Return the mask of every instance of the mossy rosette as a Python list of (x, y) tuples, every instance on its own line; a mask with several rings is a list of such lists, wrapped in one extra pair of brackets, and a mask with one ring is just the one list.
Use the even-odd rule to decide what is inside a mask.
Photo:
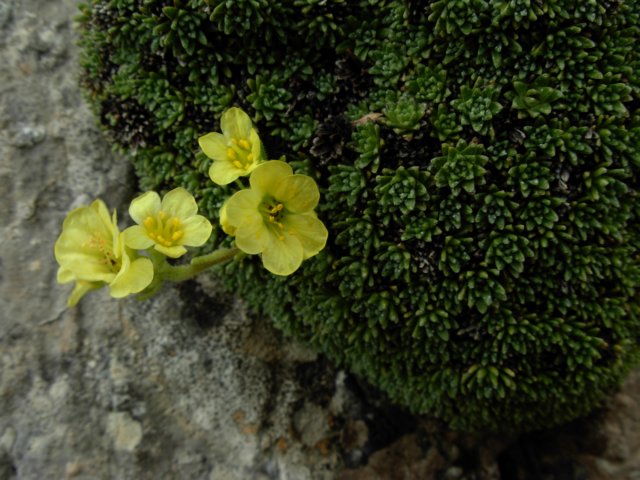
[[(220, 114), (232, 105), (241, 107), (253, 118), (270, 159), (284, 155), (297, 171), (314, 176), (322, 190), (318, 213), (330, 232), (328, 247), (289, 278), (278, 278), (265, 271), (256, 257), (228, 265), (223, 277), (226, 283), (288, 334), (301, 338), (386, 391), (392, 400), (417, 412), (436, 416), (461, 429), (529, 430), (554, 425), (588, 413), (615, 389), (640, 356), (640, 307), (637, 290), (640, 279), (638, 183), (640, 163), (640, 1), (417, 0), (234, 0), (94, 0), (81, 7), (82, 84), (93, 108), (119, 148), (130, 153), (143, 189), (186, 188), (195, 194), (202, 212), (216, 222), (220, 207), (236, 188), (215, 186), (206, 175), (211, 162), (198, 150), (197, 137), (219, 129)], [(219, 227), (214, 232), (212, 245), (230, 243)]]

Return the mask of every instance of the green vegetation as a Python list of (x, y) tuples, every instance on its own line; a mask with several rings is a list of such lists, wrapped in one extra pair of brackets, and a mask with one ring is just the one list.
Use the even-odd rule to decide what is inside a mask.
[[(214, 221), (229, 192), (207, 179), (210, 160), (198, 152), (197, 136), (216, 130), (223, 109), (237, 104), (253, 117), (271, 159), (284, 155), (295, 168), (316, 178), (323, 194), (318, 212), (330, 232), (328, 247), (291, 277), (279, 279), (262, 269), (259, 259), (246, 258), (227, 267), (224, 280), (256, 309), (270, 316), (281, 330), (305, 340), (386, 391), (392, 400), (465, 429), (527, 430), (553, 425), (590, 412), (617, 385), (640, 356), (640, 201), (640, 1), (496, 0), (91, 0), (81, 12), (83, 83), (89, 101), (119, 147), (130, 153), (144, 190), (184, 187), (195, 194), (203, 213)], [(215, 244), (230, 242), (218, 227), (212, 238)]]

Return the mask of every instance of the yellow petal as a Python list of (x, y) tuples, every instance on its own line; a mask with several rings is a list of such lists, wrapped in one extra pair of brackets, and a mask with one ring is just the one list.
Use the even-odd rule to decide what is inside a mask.
[(167, 193), (163, 198), (161, 204), (161, 209), (167, 212), (170, 217), (174, 216), (182, 220), (185, 220), (190, 217), (197, 214), (198, 207), (194, 197), (185, 188), (178, 187)]
[(260, 217), (259, 221), (244, 224), (237, 228), (235, 238), (236, 245), (239, 249), (248, 254), (257, 254), (263, 252), (269, 243), (269, 238), (271, 234)]
[(199, 215), (195, 215), (182, 222), (182, 229), (184, 234), (180, 241), (183, 245), (194, 246), (194, 247), (203, 245), (210, 237), (212, 230), (212, 226), (208, 219)]
[(227, 110), (226, 110), (221, 119), (221, 129), (225, 137), (229, 138), (244, 139), (249, 138), (252, 127), (252, 123), (250, 117), (241, 109), (237, 107), (233, 107)]
[(129, 213), (131, 217), (136, 223), (141, 225), (148, 216), (155, 216), (161, 207), (161, 201), (157, 192), (149, 191), (135, 198), (131, 203), (129, 207)]
[(123, 231), (124, 237), (124, 241), (127, 247), (131, 248), (135, 250), (142, 250), (146, 249), (150, 247), (154, 244), (153, 240), (149, 237), (145, 228), (139, 225), (135, 225), (127, 228)]
[(222, 228), (225, 233), (232, 236), (235, 235), (236, 227), (229, 221), (226, 209), (227, 205), (226, 201), (225, 203), (221, 208), (219, 212), (220, 222)]
[(317, 254), (325, 247), (328, 236), (328, 231), (322, 222), (313, 214), (295, 214), (286, 216), (283, 222), (288, 233), (296, 237), (301, 243), (303, 250), (303, 259), (306, 259)]
[(287, 177), (292, 176), (293, 172), (292, 168), (287, 163), (277, 160), (273, 160), (261, 164), (255, 168), (251, 174), (250, 179), (250, 184), (252, 189), (257, 191), (262, 195), (267, 194), (274, 195), (279, 184)]
[(63, 233), (73, 230), (77, 233), (83, 232), (87, 234), (92, 233), (98, 234), (103, 238), (107, 238), (111, 239), (115, 228), (117, 231), (117, 225), (113, 225), (105, 204), (100, 200), (96, 200), (89, 206), (85, 206), (74, 209), (68, 214), (63, 223)]
[(319, 199), (319, 191), (315, 182), (312, 178), (305, 175), (296, 174), (286, 177), (278, 185), (274, 195), (277, 199), (285, 204), (287, 211), (295, 213), (303, 213), (311, 211), (317, 206)]
[(233, 163), (226, 161), (214, 161), (209, 170), (209, 176), (213, 182), (219, 185), (226, 185), (234, 181), (239, 177), (247, 174), (246, 170), (239, 169), (231, 164)]
[(256, 165), (263, 162), (265, 158), (265, 153), (263, 148), (262, 143), (256, 130), (252, 128), (250, 133), (249, 140), (251, 144), (251, 153), (256, 164)]
[(262, 261), (265, 268), (276, 275), (289, 275), (296, 271), (301, 265), (303, 258), (303, 249), (299, 240), (292, 235), (285, 233), (279, 238), (273, 235), (270, 236), (270, 241), (266, 249), (262, 253)]
[(213, 132), (198, 138), (199, 146), (207, 157), (219, 161), (227, 161), (227, 149), (228, 147), (227, 140), (224, 135), (216, 132)]
[(153, 279), (153, 265), (150, 259), (143, 257), (138, 258), (132, 261), (126, 253), (123, 257), (123, 265), (121, 270), (116, 278), (109, 286), (111, 296), (115, 298), (121, 298), (131, 294), (140, 292), (150, 284)]
[(180, 245), (168, 247), (159, 244), (155, 244), (154, 249), (167, 256), (171, 258), (178, 258), (186, 253), (187, 253), (187, 249)]
[(114, 211), (112, 216), (109, 215), (108, 209), (105, 203), (101, 199), (97, 199), (93, 201), (90, 207), (96, 214), (99, 221), (101, 225), (107, 226), (110, 232), (112, 231), (112, 226), (117, 225), (117, 219), (115, 211)]
[(237, 228), (245, 224), (256, 223), (262, 223), (262, 217), (258, 210), (259, 205), (262, 199), (257, 193), (249, 189), (245, 189), (235, 193), (226, 203), (226, 215), (229, 223)]
[(70, 249), (59, 255), (61, 258), (58, 262), (62, 267), (73, 272), (74, 279), (78, 280), (111, 282), (116, 275), (106, 263), (104, 256), (95, 255), (95, 253), (77, 252)]
[(61, 284), (63, 284), (71, 282), (75, 280), (75, 275), (69, 270), (62, 267), (60, 267), (57, 272), (57, 276), (56, 281)]

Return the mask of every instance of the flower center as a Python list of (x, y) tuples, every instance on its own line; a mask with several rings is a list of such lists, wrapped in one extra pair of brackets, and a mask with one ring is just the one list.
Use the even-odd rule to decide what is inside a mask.
[(277, 237), (280, 240), (285, 239), (281, 232), (285, 229), (282, 221), (285, 214), (285, 208), (284, 204), (272, 198), (268, 197), (262, 202), (261, 208), (263, 217), (268, 226)]
[(166, 212), (161, 210), (154, 216), (149, 216), (144, 219), (144, 225), (147, 231), (148, 236), (156, 243), (166, 247), (175, 246), (184, 235), (181, 222), (177, 217), (169, 217)]
[(254, 162), (253, 154), (251, 152), (251, 145), (249, 141), (243, 138), (241, 139), (231, 138), (229, 147), (227, 150), (227, 155), (235, 167), (245, 170)]
[(282, 229), (283, 226), (281, 222), (282, 211), (284, 210), (284, 205), (281, 203), (276, 203), (274, 204), (270, 204), (266, 206), (267, 213), (267, 217), (270, 223), (274, 224)]
[(102, 263), (108, 267), (113, 273), (118, 273), (121, 267), (121, 262), (114, 254), (111, 243), (107, 242), (99, 233), (94, 233), (91, 237), (88, 247), (98, 251), (98, 255), (103, 257), (100, 263)]

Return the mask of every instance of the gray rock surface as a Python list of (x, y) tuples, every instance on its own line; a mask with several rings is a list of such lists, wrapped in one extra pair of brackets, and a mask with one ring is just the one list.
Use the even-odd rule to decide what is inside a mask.
[[(304, 420), (307, 385), (300, 384), (299, 368), (316, 363), (316, 355), (298, 344), (286, 343), (264, 322), (249, 317), (237, 299), (221, 294), (213, 281), (192, 282), (165, 288), (162, 294), (147, 302), (111, 299), (105, 290), (88, 294), (75, 309), (65, 307), (71, 286), (57, 285), (53, 246), (67, 211), (99, 197), (119, 210), (121, 223), (126, 220), (126, 204), (137, 191), (128, 161), (113, 154), (79, 92), (77, 58), (72, 22), (78, 1), (28, 0), (17, 2), (4, 0), (0, 2), (0, 190), (3, 207), (0, 214), (0, 478), (157, 479), (326, 478), (341, 464), (335, 448), (318, 449), (299, 440), (292, 418), (301, 418), (305, 426), (304, 437), (320, 441), (332, 433), (327, 423), (329, 409), (315, 404), (313, 421)], [(325, 366), (312, 384), (326, 383), (333, 392), (336, 372)]]
[[(88, 294), (75, 309), (65, 308), (70, 286), (57, 285), (53, 246), (67, 211), (99, 196), (120, 212), (121, 223), (126, 221), (126, 204), (136, 193), (136, 182), (128, 162), (112, 153), (77, 88), (78, 64), (72, 22), (79, 0), (0, 0), (0, 299), (0, 479), (194, 479), (217, 480), (254, 479), (405, 479), (458, 478), (464, 479), (525, 478), (532, 471), (543, 472), (549, 478), (640, 479), (640, 374), (636, 372), (602, 414), (568, 427), (520, 439), (462, 435), (388, 405), (376, 391), (329, 365), (321, 356), (281, 336), (264, 320), (248, 315), (240, 300), (222, 292), (213, 276), (164, 288), (160, 295), (146, 302), (111, 299), (105, 290)], [(572, 447), (550, 452), (552, 440)], [(533, 451), (538, 455), (531, 459), (522, 453)], [(567, 461), (574, 476), (566, 476)]]

